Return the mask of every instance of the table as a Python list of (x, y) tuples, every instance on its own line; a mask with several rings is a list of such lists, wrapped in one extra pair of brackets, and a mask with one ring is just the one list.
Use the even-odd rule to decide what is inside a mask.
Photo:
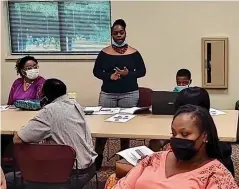
[[(134, 118), (128, 122), (124, 123), (120, 123), (104, 122), (104, 120), (111, 116), (99, 115), (92, 115), (86, 116), (86, 119), (90, 128), (93, 137), (98, 137), (121, 138), (132, 138), (155, 139), (169, 139), (171, 136), (171, 132), (170, 125), (171, 127), (172, 116), (166, 116), (158, 115), (146, 114), (144, 115), (138, 115)], [(1, 112), (1, 134), (13, 134), (14, 131), (17, 131), (29, 121), (32, 118), (38, 113), (34, 111), (25, 111), (10, 109)], [(238, 112), (239, 111), (233, 110), (222, 110), (226, 113), (225, 115), (213, 116), (213, 118), (217, 127), (219, 137), (221, 141), (235, 142), (237, 138)]]

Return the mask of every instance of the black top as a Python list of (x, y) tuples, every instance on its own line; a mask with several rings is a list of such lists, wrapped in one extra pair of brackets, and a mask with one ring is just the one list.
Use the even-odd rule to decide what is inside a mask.
[[(103, 80), (103, 84), (101, 88), (101, 90), (107, 93), (122, 93), (131, 92), (137, 90), (138, 90), (137, 78), (139, 78), (145, 76), (146, 72), (146, 68), (145, 67), (144, 62), (139, 52), (137, 51), (134, 53), (126, 55), (111, 55), (101, 51), (98, 56), (95, 63), (93, 71), (95, 77), (99, 78), (99, 79)], [(117, 67), (120, 69), (124, 69), (125, 66), (129, 71), (128, 75), (124, 76), (125, 77), (121, 76), (121, 78), (117, 80), (111, 80), (110, 77), (115, 71), (113, 70)]]

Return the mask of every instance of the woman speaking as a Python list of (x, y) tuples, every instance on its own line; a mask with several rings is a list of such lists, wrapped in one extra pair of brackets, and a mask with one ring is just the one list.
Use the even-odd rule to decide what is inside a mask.
[[(129, 108), (137, 106), (139, 98), (139, 93), (137, 79), (146, 75), (146, 70), (143, 59), (138, 51), (127, 44), (126, 39), (126, 24), (124, 20), (118, 18), (113, 24), (111, 28), (112, 44), (101, 51), (98, 56), (95, 63), (93, 71), (95, 77), (103, 81), (99, 98), (99, 105), (103, 107), (113, 108), (117, 107), (124, 108)], [(97, 168), (100, 168), (103, 160), (103, 153), (107, 138), (96, 138), (96, 151), (99, 155), (96, 162)], [(129, 139), (121, 139), (121, 150), (125, 149), (129, 147)]]

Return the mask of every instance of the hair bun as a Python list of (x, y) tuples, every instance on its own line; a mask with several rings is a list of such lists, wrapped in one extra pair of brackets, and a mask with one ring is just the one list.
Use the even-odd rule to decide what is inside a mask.
[(117, 25), (119, 25), (123, 27), (124, 28), (126, 28), (126, 22), (122, 19), (118, 19), (114, 21), (116, 22), (113, 23), (113, 27)]

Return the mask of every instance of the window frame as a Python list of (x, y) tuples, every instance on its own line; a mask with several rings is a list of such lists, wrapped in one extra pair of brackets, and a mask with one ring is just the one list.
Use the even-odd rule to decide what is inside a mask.
[[(3, 2), (5, 5), (5, 12), (7, 24), (7, 35), (8, 47), (8, 51), (6, 59), (9, 60), (15, 60), (19, 58), (19, 56), (24, 55), (28, 55), (30, 54), (38, 57), (38, 59), (44, 59), (49, 60), (54, 59), (73, 60), (77, 59), (84, 60), (95, 60), (97, 56), (100, 51), (89, 51), (91, 52), (83, 51), (78, 51), (62, 52), (62, 41), (61, 41), (63, 34), (61, 29), (62, 25), (60, 21), (59, 20), (59, 25), (60, 29), (59, 30), (61, 51), (60, 52), (50, 51), (41, 52), (37, 51), (21, 52), (13, 52), (12, 49), (12, 39), (10, 25), (10, 16), (9, 3), (17, 3), (20, 1), (13, 0), (9, 0), (5, 2)], [(107, 0), (109, 4), (110, 10), (109, 9), (110, 19), (110, 27), (111, 29), (112, 15), (112, 7), (111, 0)], [(56, 1), (58, 4), (58, 11), (59, 9), (59, 5), (63, 5), (65, 1)], [(37, 2), (53, 2), (55, 1), (45, 0), (41, 0)], [(37, 1), (29, 0), (24, 0), (20, 2), (35, 2)], [(56, 55), (60, 55), (57, 58)], [(112, 40), (111, 38), (110, 41)]]

